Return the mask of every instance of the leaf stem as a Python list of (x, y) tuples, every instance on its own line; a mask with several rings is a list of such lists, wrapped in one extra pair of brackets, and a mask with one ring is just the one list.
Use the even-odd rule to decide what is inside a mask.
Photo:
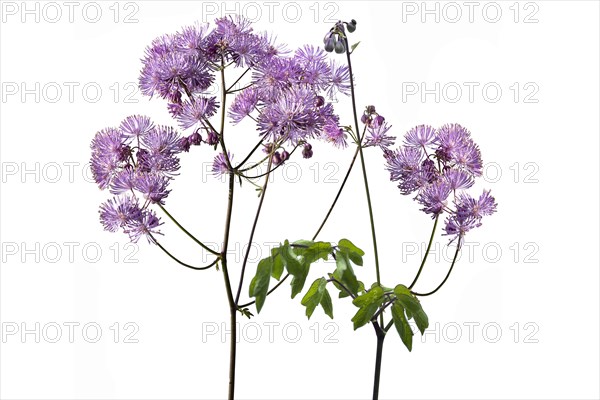
[(207, 247), (205, 244), (200, 241), (182, 226), (166, 209), (163, 205), (159, 204), (158, 204), (161, 209), (183, 232), (199, 245), (204, 249), (214, 255), (219, 255), (220, 253)]
[(458, 239), (458, 241), (456, 251), (453, 258), (451, 266), (445, 278), (444, 279), (437, 288), (430, 292), (426, 293), (419, 293), (410, 291), (414, 294), (414, 295), (424, 297), (422, 296), (427, 296), (431, 295), (435, 293), (445, 284), (449, 277), (452, 271), (458, 256), (461, 247), (461, 243), (462, 237)]
[(410, 286), (408, 288), (409, 290), (413, 288), (419, 278), (422, 271), (426, 262), (433, 240), (438, 222), (439, 217), (439, 213), (435, 219), (435, 220), (426, 251), (426, 252), (422, 261), (419, 269), (418, 272)]
[(202, 267), (196, 267), (189, 264), (183, 262), (176, 257), (171, 253), (163, 246), (156, 239), (151, 233), (148, 233), (151, 238), (156, 245), (172, 259), (181, 265), (187, 268), (195, 270), (205, 270), (210, 268), (214, 266), (219, 261), (220, 257), (218, 257), (210, 264), (206, 266)]
[[(259, 202), (254, 220), (251, 230), (250, 237), (248, 241), (248, 245), (244, 257), (237, 291), (235, 299), (235, 304), (237, 304), (239, 300), (243, 283), (245, 272), (250, 250), (260, 214), (264, 200), (268, 184), (269, 178), (269, 172), (266, 175), (265, 181), (262, 188)], [(270, 172), (272, 161), (271, 157), (266, 170)]]

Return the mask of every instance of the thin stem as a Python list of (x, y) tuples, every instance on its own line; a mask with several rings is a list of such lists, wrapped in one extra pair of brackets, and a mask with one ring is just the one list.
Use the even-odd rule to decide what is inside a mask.
[(228, 271), (227, 252), (229, 241), (233, 205), (234, 191), (234, 175), (233, 171), (229, 171), (229, 188), (228, 203), (223, 244), (223, 248), (221, 254), (222, 264), (222, 268), (230, 311), (230, 328), (231, 332), (230, 343), (230, 358), (228, 396), (229, 400), (234, 400), (235, 378), (236, 350), (237, 338), (236, 320), (237, 314), (237, 308), (233, 296), (231, 284)]
[[(291, 275), (287, 274), (274, 286), (274, 287), (267, 292), (267, 296), (271, 294), (274, 291), (280, 286), (281, 286), (286, 279)], [(255, 304), (256, 300), (254, 300), (247, 303), (240, 305), (238, 305), (238, 308), (244, 308), (249, 306), (253, 304)]]
[[(226, 147), (224, 137), (225, 120), (226, 102), (227, 91), (222, 90), (221, 103), (222, 110), (221, 115), (221, 123), (220, 138), (220, 142), (227, 165), (229, 170), (233, 169), (229, 157)], [(221, 56), (221, 69), (220, 67), (221, 83), (222, 89), (226, 88), (225, 87), (225, 69), (223, 56)]]
[(376, 354), (375, 367), (374, 379), (373, 392), (373, 400), (378, 400), (379, 396), (379, 389), (381, 370), (382, 361), (383, 347), (385, 337), (385, 333), (378, 325), (374, 324), (377, 340)]
[(386, 326), (385, 326), (383, 330), (387, 333), (393, 324), (394, 323), (393, 319), (391, 320), (390, 320)]
[[(249, 176), (239, 173), (237, 174), (244, 178), (249, 179), (257, 179), (268, 175), (280, 167), (285, 163), (283, 162), (282, 162), (271, 169), (272, 154), (271, 156), (268, 156), (269, 162), (269, 164), (267, 168), (267, 171), (258, 175), (254, 176)], [(289, 154), (290, 157), (295, 152), (298, 147), (298, 145), (296, 145)]]
[[(250, 237), (248, 243), (247, 249), (244, 256), (238, 287), (235, 299), (235, 304), (237, 304), (240, 296), (244, 278), (245, 272), (250, 250), (260, 214), (264, 200), (268, 184), (269, 176), (267, 172), (264, 184), (261, 191), (261, 194), (254, 221), (251, 230)], [(267, 170), (270, 170), (272, 162), (272, 157), (268, 164)]]
[(422, 271), (426, 262), (433, 240), (438, 222), (439, 217), (439, 213), (435, 219), (435, 220), (426, 251), (418, 272), (410, 286), (408, 288), (409, 290), (413, 288), (419, 278)]
[(216, 251), (211, 249), (204, 244), (195, 237), (180, 224), (166, 209), (165, 207), (160, 204), (158, 204), (161, 209), (179, 228), (188, 236), (199, 245), (203, 248), (209, 252), (214, 255), (219, 255), (220, 253)]
[(377, 317), (384, 312), (386, 308), (393, 304), (396, 299), (395, 296), (394, 298), (390, 300), (385, 304), (381, 307), (379, 309), (373, 316), (371, 319), (372, 321), (376, 321)]
[(247, 68), (236, 80), (232, 85), (225, 91), (229, 93), (231, 89), (232, 88), (241, 80), (246, 73), (250, 71), (250, 68)]
[(455, 254), (453, 258), (451, 266), (445, 278), (444, 279), (436, 289), (430, 292), (426, 293), (422, 293), (412, 292), (414, 295), (419, 296), (427, 296), (431, 295), (435, 293), (445, 284), (449, 277), (452, 271), (458, 256), (461, 246), (461, 239), (463, 238), (459, 238)]
[(241, 167), (242, 167), (244, 163), (246, 163), (249, 159), (260, 146), (263, 142), (267, 135), (266, 133), (261, 139), (254, 147), (251, 151), (234, 169), (237, 170)]
[(228, 90), (227, 92), (228, 94), (232, 94), (243, 90), (248, 88), (254, 85), (254, 83), (251, 83), (244, 87), (238, 89), (232, 90)]
[(353, 298), (351, 299), (355, 299), (356, 297), (345, 285), (336, 279), (332, 277), (329, 280), (328, 278), (328, 282), (333, 282), (340, 286), (345, 291)]
[[(378, 251), (376, 236), (372, 206), (364, 157), (362, 146), (362, 140), (357, 143), (360, 155), (364, 183), (368, 206), (371, 228), (371, 232), (374, 250), (375, 263), (377, 280), (378, 284), (380, 284), (380, 273)], [(346, 50), (350, 82), (353, 112), (356, 132), (359, 133), (359, 127), (356, 106), (356, 101), (354, 87), (353, 76), (350, 52)], [(349, 49), (347, 37), (344, 37), (345, 45), (347, 50)]]
[(312, 239), (314, 241), (321, 231), (326, 223), (334, 208), (343, 190), (352, 170), (357, 157), (359, 151), (358, 147), (357, 147), (349, 167), (341, 185), (324, 219), (314, 235)]
[(163, 246), (156, 239), (153, 235), (149, 233), (149, 235), (152, 239), (155, 244), (172, 259), (181, 265), (187, 268), (195, 270), (205, 270), (210, 268), (214, 266), (219, 261), (220, 257), (218, 257), (210, 264), (206, 266), (202, 267), (196, 267), (189, 264), (183, 262), (176, 257), (171, 253)]

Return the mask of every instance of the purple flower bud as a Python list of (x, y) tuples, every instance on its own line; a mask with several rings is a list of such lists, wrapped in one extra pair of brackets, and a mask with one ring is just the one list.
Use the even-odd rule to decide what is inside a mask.
[(379, 115), (378, 116), (374, 118), (371, 124), (371, 125), (373, 128), (377, 128), (384, 124), (385, 119), (383, 116)]
[(272, 157), (272, 162), (274, 165), (278, 165), (282, 163), (282, 160), (280, 155), (279, 152), (275, 152)]
[(325, 36), (322, 43), (327, 44), (328, 40), (332, 37), (332, 34), (331, 29)]
[(312, 146), (308, 143), (304, 145), (302, 152), (303, 158), (307, 159), (312, 157), (313, 155)]
[(325, 103), (325, 98), (322, 96), (317, 96), (316, 101), (316, 107), (322, 107)]
[(334, 38), (332, 37), (334, 36), (330, 36), (326, 41), (324, 47), (327, 52), (332, 52), (336, 46), (336, 43)]
[(356, 20), (352, 19), (347, 25), (348, 32), (352, 33), (353, 32), (356, 30), (356, 24), (357, 24)]
[(202, 141), (202, 138), (198, 131), (195, 131), (193, 134), (188, 137), (188, 141), (189, 141), (191, 145), (200, 145)]
[(342, 39), (340, 37), (337, 42), (335, 44), (335, 51), (337, 54), (341, 54), (345, 53), (346, 50), (345, 45)]
[(218, 144), (218, 136), (215, 131), (210, 131), (212, 132), (209, 132), (206, 142), (207, 144), (212, 146)]
[(288, 160), (290, 156), (290, 154), (285, 150), (283, 150), (281, 154), (281, 158), (282, 162), (284, 162)]
[(183, 152), (189, 152), (190, 147), (191, 145), (190, 138), (186, 137), (182, 137), (179, 141), (179, 146)]
[(369, 115), (365, 114), (364, 113), (361, 117), (361, 122), (364, 124), (368, 124), (370, 122), (370, 118)]
[(370, 105), (366, 107), (366, 113), (368, 114), (372, 114), (376, 112), (375, 106), (371, 105)]

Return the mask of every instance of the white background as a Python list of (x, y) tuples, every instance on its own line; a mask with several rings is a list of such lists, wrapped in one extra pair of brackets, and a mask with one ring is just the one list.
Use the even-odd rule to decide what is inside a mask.
[[(176, 265), (157, 248), (140, 241), (138, 248), (128, 247), (126, 236), (101, 231), (96, 207), (109, 196), (90, 182), (85, 168), (93, 133), (135, 113), (150, 115), (158, 123), (171, 123), (163, 101), (144, 98), (134, 90), (145, 46), (154, 38), (196, 21), (209, 21), (235, 8), (256, 20), (256, 29), (273, 31), (293, 49), (307, 42), (319, 45), (332, 20), (356, 18), (358, 26), (350, 41), (362, 41), (354, 56), (359, 108), (373, 103), (392, 125), (394, 134), (400, 136), (413, 125), (458, 122), (472, 130), (488, 168), (475, 189), (491, 188), (499, 203), (498, 212), (467, 237), (473, 253), (464, 252), (448, 283), (435, 295), (421, 300), (432, 324), (423, 344), (417, 333), (410, 354), (392, 329), (384, 348), (381, 398), (476, 398), (599, 398), (598, 149), (599, 6), (597, 2), (476, 2), (471, 21), (465, 3), (351, 2), (265, 4), (151, 1), (75, 3), (71, 22), (64, 2), (1, 2), (1, 155), (2, 163), (1, 228), (2, 237), (0, 398), (5, 399), (163, 399), (224, 398), (227, 384), (228, 345), (206, 331), (228, 321), (222, 275), (215, 271), (195, 272)], [(370, 326), (354, 332), (350, 320), (356, 309), (345, 299), (334, 299), (335, 327), (319, 308), (308, 322), (298, 297), (290, 301), (287, 283), (268, 299), (260, 316), (240, 322), (244, 334), (238, 350), (237, 396), (241, 399), (366, 399), (371, 395), (375, 338)], [(312, 160), (295, 159), (271, 184), (255, 240), (261, 245), (250, 258), (266, 255), (266, 243), (312, 236), (338, 188), (353, 153), (317, 144)], [(367, 150), (384, 284), (410, 283), (421, 259), (413, 247), (427, 241), (432, 222), (409, 197), (402, 197), (384, 170), (380, 152)], [(205, 146), (182, 156), (182, 174), (175, 181), (166, 205), (202, 240), (215, 243), (221, 241), (227, 187), (204, 172), (213, 155)], [(367, 251), (366, 265), (357, 272), (370, 285), (374, 274), (365, 198), (357, 168), (320, 240), (336, 241), (347, 236)], [(233, 271), (238, 270), (257, 200), (250, 184), (236, 192), (232, 245)], [(447, 271), (446, 238), (437, 236), (438, 248), (416, 288), (423, 291), (435, 287)], [(201, 254), (191, 241), (166, 222), (164, 244), (190, 263), (201, 264)], [(228, 130), (228, 143), (238, 155), (258, 140), (251, 124)], [(82, 327), (89, 322), (101, 327), (102, 335), (96, 344), (87, 341)], [(342, 99), (337, 109), (346, 125), (352, 123), (348, 99)], [(21, 328), (32, 329), (40, 323), (40, 343), (32, 333), (21, 337)], [(332, 268), (326, 264), (315, 267), (309, 282)], [(62, 327), (61, 339), (51, 344), (56, 324)], [(135, 325), (137, 343), (124, 343)], [(73, 343), (69, 342), (68, 322), (75, 323)], [(464, 82), (476, 82), (472, 100)], [(421, 83), (434, 92), (421, 97)], [(94, 24), (96, 4), (102, 13)], [(252, 344), (258, 328), (263, 337)], [(115, 323), (121, 333), (115, 344)], [(5, 334), (16, 325), (18, 334)], [(26, 5), (34, 14), (22, 14)], [(503, 91), (496, 100), (495, 86)]]

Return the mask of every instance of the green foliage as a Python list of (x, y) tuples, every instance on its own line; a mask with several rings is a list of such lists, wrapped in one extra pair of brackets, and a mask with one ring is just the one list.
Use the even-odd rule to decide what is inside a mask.
[(331, 298), (326, 288), (327, 280), (323, 277), (314, 281), (313, 283), (303, 298), (301, 302), (302, 305), (306, 306), (306, 314), (309, 319), (311, 317), (316, 307), (321, 304), (326, 314), (333, 318), (333, 314)]
[(378, 286), (374, 286), (371, 290), (357, 297), (353, 300), (353, 304), (359, 308), (359, 309), (352, 319), (354, 326), (354, 330), (369, 323), (372, 318), (384, 301), (384, 292), (382, 288)]

